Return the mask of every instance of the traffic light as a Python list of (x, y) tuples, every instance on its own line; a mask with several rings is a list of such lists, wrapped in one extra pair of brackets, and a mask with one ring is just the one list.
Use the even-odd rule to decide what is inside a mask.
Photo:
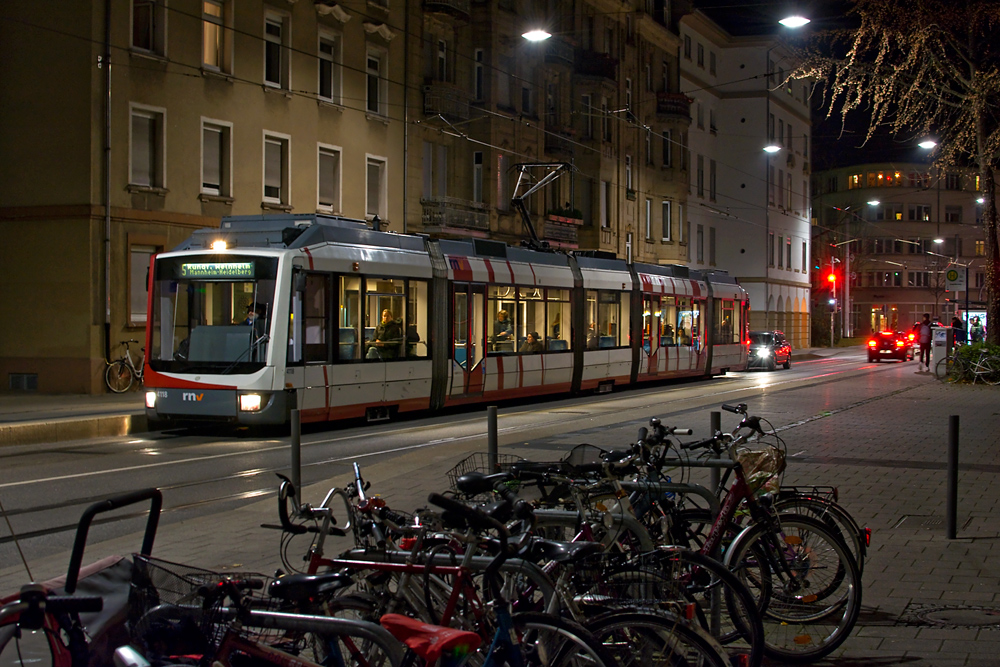
[(828, 301), (828, 308), (829, 312), (833, 313), (837, 311), (837, 299), (832, 297)]

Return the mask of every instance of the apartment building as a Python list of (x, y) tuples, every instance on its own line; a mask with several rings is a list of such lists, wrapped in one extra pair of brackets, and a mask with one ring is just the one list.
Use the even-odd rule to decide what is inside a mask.
[(788, 50), (779, 38), (732, 36), (699, 11), (680, 19), (681, 55), (681, 92), (691, 98), (692, 120), (687, 149), (690, 153), (688, 208), (688, 260), (692, 268), (728, 270), (751, 295), (751, 329), (782, 329), (796, 348), (810, 345), (810, 141), (809, 84), (789, 80), (785, 74), (792, 69)]
[[(864, 336), (879, 330), (909, 330), (926, 312), (948, 324), (953, 316), (985, 316), (985, 241), (982, 223), (982, 198), (978, 174), (959, 169), (939, 171), (926, 161), (855, 164), (813, 174), (815, 198), (814, 259), (823, 280), (832, 271), (840, 281), (835, 296), (839, 311), (834, 324), (841, 336)], [(815, 305), (825, 311), (830, 286), (817, 284), (814, 293), (824, 301)], [(960, 281), (968, 277), (965, 289), (948, 280), (949, 271)]]
[[(527, 163), (568, 164), (558, 179), (524, 201), (539, 239), (556, 248), (599, 250), (635, 260), (674, 263), (684, 261), (683, 218), (687, 176), (686, 154), (679, 147), (690, 123), (688, 99), (678, 93), (678, 39), (668, 3), (567, 0), (538, 3), (493, 0), (489, 2), (424, 2), (421, 14), (412, 16), (411, 25), (421, 33), (409, 59), (423, 65), (408, 72), (408, 91), (422, 91), (422, 108), (414, 112), (407, 149), (408, 221), (430, 235), (494, 238), (515, 244), (528, 236), (524, 222), (510, 202), (551, 171), (537, 166), (521, 176), (515, 165)], [(553, 36), (541, 42), (528, 42), (521, 35), (532, 28), (544, 28)]]
[(195, 229), (219, 224), (221, 216), (320, 211), (379, 219), (392, 230), (404, 229), (403, 209), (405, 117), (405, 3), (374, 0), (362, 4), (304, 0), (78, 0), (49, 3), (8, 1), (0, 27), (0, 54), (6, 64), (0, 128), (0, 224), (7, 240), (0, 252), (5, 298), (0, 301), (0, 372), (3, 388), (92, 393), (103, 391), (104, 356), (122, 340), (143, 339), (146, 320), (146, 279), (150, 254), (176, 246)]

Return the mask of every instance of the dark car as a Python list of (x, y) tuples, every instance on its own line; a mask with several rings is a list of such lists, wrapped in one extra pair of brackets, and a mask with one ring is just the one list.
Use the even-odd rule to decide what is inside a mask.
[(774, 371), (779, 363), (786, 369), (790, 368), (791, 362), (792, 347), (785, 337), (784, 333), (780, 331), (752, 331), (750, 335), (750, 345), (747, 368), (763, 368)]
[(878, 362), (882, 359), (896, 359), (900, 361), (914, 360), (914, 351), (912, 334), (896, 331), (881, 331), (872, 335), (867, 342), (868, 356), (868, 363)]

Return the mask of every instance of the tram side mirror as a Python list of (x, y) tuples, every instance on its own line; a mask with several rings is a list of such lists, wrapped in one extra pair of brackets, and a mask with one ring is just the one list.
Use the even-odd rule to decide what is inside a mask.
[(306, 290), (306, 275), (303, 273), (297, 273), (294, 275), (293, 286), (295, 292), (304, 293)]

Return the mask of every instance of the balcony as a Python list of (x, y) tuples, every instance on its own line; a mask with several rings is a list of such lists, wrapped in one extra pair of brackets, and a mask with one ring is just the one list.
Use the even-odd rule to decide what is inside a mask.
[(544, 150), (546, 154), (553, 155), (559, 154), (569, 156), (574, 156), (576, 142), (575, 133), (571, 128), (556, 127), (546, 126), (546, 132), (544, 136)]
[(430, 199), (422, 199), (422, 225), (425, 231), (451, 229), (462, 229), (489, 232), (489, 214), (484, 204), (451, 197), (438, 197)]
[(682, 117), (690, 122), (690, 107), (691, 99), (684, 94), (680, 93), (657, 92), (657, 112), (658, 116), (674, 117)]
[[(543, 236), (544, 240), (549, 241), (550, 245), (556, 247), (568, 247), (575, 248), (579, 246), (578, 234), (579, 220), (564, 218), (559, 218), (555, 216), (547, 216), (543, 231)], [(568, 224), (559, 220), (573, 221), (574, 224)]]
[(447, 14), (459, 19), (468, 21), (471, 17), (469, 0), (424, 0), (423, 4), (423, 8), (426, 13), (436, 13)]
[(605, 78), (613, 81), (617, 81), (617, 70), (618, 60), (606, 54), (587, 50), (580, 49), (575, 52), (575, 73), (584, 76), (593, 76)]
[(544, 42), (545, 56), (545, 62), (549, 64), (557, 64), (572, 67), (575, 61), (575, 54), (574, 47), (565, 41), (557, 37), (552, 37)]
[(470, 93), (450, 83), (440, 82), (435, 81), (423, 86), (424, 96), (424, 115), (433, 116), (440, 114), (450, 119), (463, 120), (468, 120), (470, 116)]

